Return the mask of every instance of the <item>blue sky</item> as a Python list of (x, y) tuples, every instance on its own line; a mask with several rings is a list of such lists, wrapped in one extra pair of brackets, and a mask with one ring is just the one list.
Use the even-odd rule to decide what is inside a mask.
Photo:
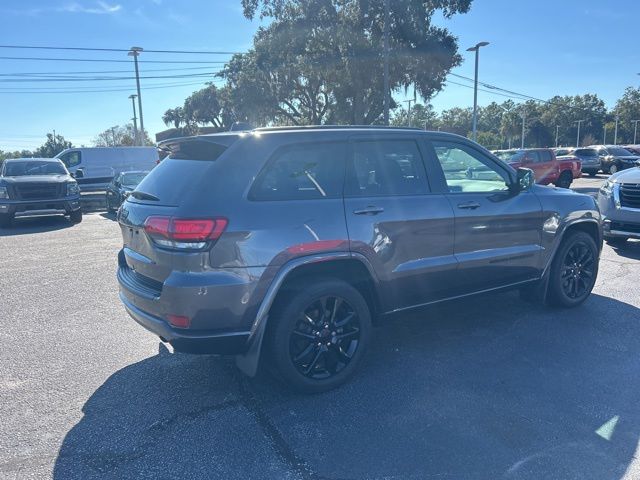
[[(541, 98), (554, 95), (597, 93), (611, 108), (627, 86), (639, 86), (640, 55), (637, 45), (637, 22), (640, 12), (640, 3), (635, 0), (618, 0), (614, 2), (567, 0), (556, 1), (475, 0), (470, 13), (439, 22), (458, 36), (465, 62), (453, 72), (473, 77), (473, 57), (464, 49), (482, 40), (492, 43), (481, 51), (480, 78), (485, 82)], [(258, 23), (249, 21), (242, 16), (240, 0), (33, 0), (29, 1), (1, 0), (0, 12), (3, 23), (0, 44), (76, 47), (125, 48), (135, 45), (147, 49), (243, 51), (249, 47)], [(135, 82), (126, 79), (117, 81), (1, 83), (0, 88), (0, 149), (9, 150), (38, 147), (47, 133), (54, 129), (76, 144), (88, 144), (100, 132), (111, 126), (129, 122), (133, 112), (128, 95), (135, 92)], [(197, 78), (142, 79), (145, 127), (152, 134), (165, 128), (160, 116), (166, 109), (179, 105), (202, 81)], [(132, 65), (127, 63), (46, 61), (0, 59), (0, 74), (21, 73), (115, 71), (104, 75), (126, 76)], [(0, 49), (0, 56), (128, 60), (125, 52), (90, 52)], [(160, 76), (212, 72), (220, 68), (219, 64), (165, 64), (141, 63), (141, 76)], [(472, 102), (472, 89), (450, 84), (431, 100), (437, 111), (455, 106), (469, 106)], [(178, 55), (143, 53), (139, 60), (224, 61), (228, 55)], [(48, 92), (71, 88), (84, 93), (8, 93), (38, 88)], [(480, 91), (479, 104), (505, 98)], [(86, 92), (91, 89), (119, 89), (111, 92)], [(169, 88), (148, 88), (188, 82)], [(187, 70), (166, 70), (195, 67), (199, 69)]]

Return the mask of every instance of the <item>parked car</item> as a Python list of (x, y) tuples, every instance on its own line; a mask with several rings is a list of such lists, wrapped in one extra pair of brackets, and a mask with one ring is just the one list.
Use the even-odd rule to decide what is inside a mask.
[(130, 171), (126, 172), (122, 172), (115, 177), (105, 190), (105, 197), (107, 212), (112, 213), (116, 211), (124, 200), (136, 187), (149, 172), (147, 171)]
[(580, 148), (572, 149), (566, 154), (561, 150), (562, 155), (556, 151), (556, 157), (563, 159), (567, 156), (571, 156), (575, 157), (580, 161), (582, 172), (587, 174), (592, 177), (596, 175), (601, 169), (601, 162), (597, 150), (593, 148), (583, 147)]
[(629, 151), (619, 146), (613, 145), (594, 145), (590, 147), (596, 150), (600, 158), (603, 171), (612, 174), (614, 174), (620, 170), (633, 167), (640, 165), (640, 156), (634, 155)]
[(55, 157), (64, 162), (70, 172), (76, 179), (82, 191), (103, 191), (117, 174), (123, 171), (149, 171), (159, 162), (159, 155), (156, 147), (89, 147), (66, 149)]
[(56, 159), (38, 158), (5, 159), (0, 166), (0, 227), (9, 227), (15, 217), (59, 215), (67, 215), (74, 224), (82, 221), (82, 214), (80, 200), (80, 193), (77, 182), (72, 178), (62, 162)]
[(575, 178), (581, 177), (581, 165), (579, 160), (574, 157), (565, 157), (558, 159), (552, 149), (545, 148), (540, 148), (536, 149), (527, 149), (495, 151), (494, 154), (514, 168), (524, 167), (529, 168), (534, 172), (536, 184), (547, 185), (552, 183), (561, 188), (569, 188)]
[(612, 245), (622, 245), (630, 238), (640, 239), (640, 168), (634, 168), (618, 172), (610, 176), (600, 189), (598, 193), (598, 204), (603, 216), (603, 223), (605, 240)]
[(515, 170), (469, 139), (450, 134), (409, 129), (353, 127), (285, 127), (233, 132), (169, 140), (164, 145), (172, 153), (147, 175), (117, 211), (124, 245), (118, 256), (119, 297), (133, 319), (181, 352), (235, 354), (238, 366), (247, 374), (255, 374), (259, 361), (271, 365), (287, 383), (300, 390), (314, 393), (338, 386), (354, 373), (370, 343), (371, 325), (395, 313), (438, 302), (503, 288), (520, 288), (524, 295), (571, 308), (587, 299), (596, 279), (602, 236), (600, 217), (594, 197), (535, 185), (532, 172), (523, 168)]
[(628, 151), (634, 155), (640, 156), (640, 145), (625, 145), (624, 148)]

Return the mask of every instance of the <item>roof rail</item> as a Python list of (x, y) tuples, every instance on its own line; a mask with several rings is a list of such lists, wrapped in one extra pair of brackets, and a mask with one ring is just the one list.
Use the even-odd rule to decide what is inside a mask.
[(274, 131), (295, 130), (323, 130), (346, 129), (365, 129), (388, 130), (401, 130), (424, 131), (423, 129), (414, 127), (395, 127), (376, 125), (309, 125), (305, 126), (289, 126), (263, 127), (254, 129), (253, 131), (264, 132)]

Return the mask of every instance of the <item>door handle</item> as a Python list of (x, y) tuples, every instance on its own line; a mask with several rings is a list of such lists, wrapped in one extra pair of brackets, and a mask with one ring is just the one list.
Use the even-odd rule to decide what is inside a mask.
[(372, 206), (368, 206), (365, 208), (361, 209), (357, 209), (352, 212), (356, 215), (375, 215), (384, 212), (384, 208), (380, 207)]
[(480, 204), (477, 202), (472, 201), (463, 203), (457, 205), (458, 208), (463, 209), (468, 209), (472, 210), (476, 209), (480, 207)]

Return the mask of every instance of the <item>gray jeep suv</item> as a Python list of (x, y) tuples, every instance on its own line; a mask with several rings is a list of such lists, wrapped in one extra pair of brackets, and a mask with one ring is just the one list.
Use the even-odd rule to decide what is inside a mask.
[(514, 287), (531, 297), (572, 308), (588, 298), (596, 278), (602, 239), (601, 217), (593, 197), (536, 185), (530, 169), (515, 170), (478, 145), (457, 135), (408, 129), (360, 127), (287, 127), (234, 132), (170, 140), (161, 145), (172, 152), (129, 195), (117, 214), (125, 244), (119, 254), (120, 297), (131, 317), (181, 352), (235, 354), (238, 365), (245, 373), (253, 375), (262, 361), (296, 389), (313, 392), (330, 389), (345, 381), (361, 362), (370, 339), (372, 323), (397, 312), (481, 292)]

